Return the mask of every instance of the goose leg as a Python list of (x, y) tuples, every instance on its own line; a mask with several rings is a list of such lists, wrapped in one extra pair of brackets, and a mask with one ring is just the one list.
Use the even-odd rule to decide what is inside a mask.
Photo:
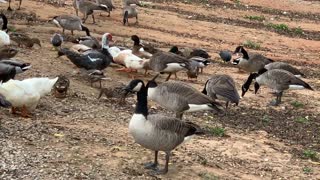
[(155, 153), (154, 162), (150, 162), (145, 164), (145, 169), (148, 169), (157, 170), (158, 162), (158, 151), (155, 151)]
[(175, 74), (175, 79), (178, 79), (177, 74), (175, 71), (174, 76)]
[(138, 15), (136, 15), (136, 24), (138, 24)]
[(228, 113), (229, 101), (226, 102), (226, 107), (225, 114), (227, 117)]
[(11, 0), (9, 0), (9, 5), (7, 10), (10, 11), (12, 11), (11, 4)]
[(21, 5), (22, 1), (23, 0), (20, 0), (19, 3), (18, 11), (19, 10), (20, 10)]
[(170, 155), (170, 152), (165, 152), (166, 154), (166, 159), (165, 168), (160, 170), (155, 171), (155, 174), (159, 175), (164, 174), (166, 174), (168, 171), (168, 167)]
[(168, 81), (170, 78), (172, 74), (173, 73), (169, 73), (169, 74), (165, 81)]
[(271, 101), (270, 104), (272, 106), (277, 106), (281, 103), (281, 99), (283, 92), (280, 92), (276, 94), (276, 99)]
[(92, 13), (93, 24), (95, 24), (95, 19), (93, 14)]
[(16, 112), (16, 108), (14, 107), (11, 108), (11, 113), (14, 114), (18, 113)]

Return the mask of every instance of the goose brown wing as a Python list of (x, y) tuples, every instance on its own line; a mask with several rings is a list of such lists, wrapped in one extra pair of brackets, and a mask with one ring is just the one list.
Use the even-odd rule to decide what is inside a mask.
[(186, 69), (189, 65), (189, 60), (185, 58), (170, 52), (157, 52), (151, 57), (150, 62), (150, 66), (154, 71), (159, 72), (166, 68), (168, 63), (182, 63), (186, 64)]
[[(213, 77), (209, 80), (207, 85), (208, 87), (212, 87), (214, 91), (214, 93), (224, 97), (228, 99), (232, 102), (237, 103), (239, 102), (240, 97), (236, 88), (233, 80), (230, 76), (226, 76), (222, 75), (222, 76)], [(210, 89), (208, 89), (208, 92), (210, 92)]]
[(171, 117), (162, 116), (156, 115), (149, 115), (147, 119), (155, 128), (166, 132), (166, 133), (177, 134), (182, 137), (190, 136), (197, 133), (197, 128), (194, 124), (182, 121), (178, 119)]
[(171, 93), (169, 94), (174, 94), (175, 96), (180, 97), (184, 99), (189, 103), (187, 104), (210, 104), (215, 102), (209, 97), (199, 92), (199, 91), (192, 87), (182, 82), (173, 81), (169, 81), (159, 85), (159, 86), (161, 94), (165, 94), (167, 92)]

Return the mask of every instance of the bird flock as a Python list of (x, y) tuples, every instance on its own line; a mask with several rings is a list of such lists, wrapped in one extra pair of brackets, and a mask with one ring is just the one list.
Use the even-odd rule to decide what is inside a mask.
[[(131, 48), (116, 46), (111, 33), (106, 33), (101, 36), (101, 42), (91, 35), (89, 28), (84, 25), (90, 15), (94, 24), (96, 23), (94, 15), (98, 12), (107, 12), (109, 17), (111, 11), (117, 9), (110, 0), (98, 0), (94, 2), (86, 0), (74, 0), (73, 5), (77, 15), (56, 15), (50, 21), (62, 30), (61, 34), (57, 32), (51, 36), (51, 43), (57, 53), (57, 58), (65, 56), (77, 67), (86, 73), (90, 80), (92, 87), (94, 82), (99, 82), (101, 90), (99, 98), (104, 94), (112, 96), (114, 94), (122, 94), (118, 97), (124, 98), (130, 93), (135, 93), (137, 97), (137, 103), (129, 124), (129, 131), (136, 142), (142, 146), (155, 152), (154, 161), (145, 165), (145, 169), (151, 169), (154, 174), (167, 174), (171, 150), (195, 135), (200, 135), (204, 133), (201, 127), (182, 117), (185, 112), (212, 111), (217, 116), (221, 115), (228, 116), (228, 111), (230, 104), (240, 105), (240, 97), (234, 79), (226, 74), (215, 74), (209, 77), (203, 86), (203, 90), (199, 91), (189, 83), (170, 79), (173, 74), (177, 78), (177, 72), (185, 71), (188, 79), (196, 78), (203, 73), (203, 69), (212, 63), (211, 57), (206, 50), (199, 48), (185, 48), (181, 50), (176, 45), (167, 51), (160, 50), (149, 44), (143, 43), (137, 35), (132, 35), (133, 46)], [(0, 14), (2, 21), (2, 29), (0, 33), (0, 106), (4, 108), (10, 107), (13, 114), (19, 113), (23, 117), (32, 117), (31, 113), (38, 105), (40, 98), (50, 93), (53, 88), (56, 96), (66, 98), (70, 82), (66, 76), (61, 75), (54, 78), (44, 78), (34, 77), (22, 80), (15, 80), (16, 75), (32, 68), (30, 64), (13, 58), (19, 51), (12, 47), (13, 42), (21, 48), (32, 48), (35, 44), (41, 47), (40, 39), (31, 38), (25, 34), (16, 32), (9, 32), (7, 26), (8, 20), (4, 14)], [(243, 46), (237, 46), (234, 52), (228, 51), (222, 51), (218, 53), (222, 60), (233, 65), (238, 68), (249, 73), (248, 79), (243, 83), (241, 89), (243, 98), (254, 80), (255, 94), (261, 86), (266, 86), (275, 92), (276, 99), (271, 101), (270, 105), (275, 106), (279, 105), (284, 91), (291, 89), (305, 89), (314, 90), (311, 86), (301, 79), (305, 75), (290, 64), (282, 62), (276, 62), (260, 54), (248, 52)], [(121, 67), (115, 71), (126, 72), (131, 79), (125, 86), (108, 89), (102, 87), (101, 81), (107, 79), (103, 71), (112, 64), (116, 64)], [(138, 8), (142, 4), (136, 0), (123, 0), (123, 25), (129, 25), (129, 19), (134, 18), (138, 24)], [(174, 117), (155, 114), (148, 114), (148, 101), (154, 101), (162, 107), (175, 113)], [(68, 38), (66, 30), (72, 31), (70, 36), (74, 37), (74, 31), (84, 31), (86, 36), (71, 38), (74, 44), (69, 48), (64, 45)], [(164, 151), (166, 161), (164, 169), (159, 169), (158, 158), (158, 151)], [(153, 78), (145, 82), (136, 76), (149, 76), (149, 71), (153, 72)], [(156, 79), (163, 74), (168, 74), (164, 82), (160, 82)], [(82, 18), (78, 16), (78, 12), (83, 14)], [(235, 59), (231, 60), (233, 55), (237, 55)], [(8, 10), (12, 10), (9, 2)], [(221, 100), (225, 102), (225, 106), (221, 104)], [(138, 73), (143, 70), (143, 74)]]

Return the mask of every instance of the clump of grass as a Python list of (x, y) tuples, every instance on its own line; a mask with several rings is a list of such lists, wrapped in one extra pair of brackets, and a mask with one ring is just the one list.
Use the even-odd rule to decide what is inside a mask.
[(319, 157), (317, 152), (312, 150), (304, 150), (303, 153), (302, 157), (306, 159), (310, 159), (314, 161), (320, 160), (319, 159)]
[(207, 180), (219, 180), (219, 177), (210, 173), (206, 172), (201, 172), (197, 175), (200, 177), (202, 178), (200, 179)]
[(239, 0), (232, 0), (237, 4), (235, 5), (240, 5), (241, 3), (241, 1)]
[(291, 101), (291, 105), (295, 107), (296, 108), (303, 108), (304, 106), (305, 105), (301, 102), (297, 101), (293, 101), (292, 103)]
[(302, 169), (305, 174), (311, 174), (313, 171), (313, 169), (309, 167), (305, 167)]
[(251, 20), (260, 21), (261, 22), (265, 20), (265, 17), (263, 15), (259, 16), (251, 16), (245, 15), (244, 18)]
[(303, 33), (303, 31), (301, 27), (297, 27), (299, 28), (293, 28), (292, 30), (295, 34), (302, 35)]
[(299, 123), (305, 124), (309, 122), (309, 121), (308, 117), (297, 117), (294, 121), (298, 122)]
[(255, 49), (257, 50), (261, 48), (260, 44), (252, 41), (250, 40), (246, 40), (243, 44), (243, 46), (248, 48)]
[(278, 31), (289, 31), (290, 30), (288, 26), (289, 25), (283, 24), (277, 24), (269, 23), (268, 26)]
[(270, 121), (270, 117), (268, 115), (264, 115), (262, 118), (262, 122), (267, 123), (271, 122)]
[(222, 137), (225, 136), (225, 129), (220, 127), (209, 127), (209, 132), (210, 134), (218, 137)]

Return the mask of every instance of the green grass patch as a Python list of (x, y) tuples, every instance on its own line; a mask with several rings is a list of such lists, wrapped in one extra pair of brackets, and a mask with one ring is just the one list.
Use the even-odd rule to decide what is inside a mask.
[(268, 26), (276, 30), (277, 31), (289, 31), (290, 30), (288, 26), (289, 25), (283, 24), (276, 24), (270, 23), (266, 26)]
[(221, 127), (208, 127), (209, 130), (208, 131), (210, 134), (218, 137), (222, 137), (225, 136), (225, 129)]
[(309, 121), (308, 117), (298, 117), (293, 120), (296, 122), (305, 124), (309, 122)]
[(305, 174), (311, 174), (313, 171), (313, 169), (309, 167), (305, 167), (302, 169)]
[(265, 123), (269, 123), (270, 121), (270, 117), (268, 115), (264, 115), (262, 118), (262, 122)]
[(297, 101), (293, 101), (292, 103), (291, 101), (291, 105), (296, 108), (303, 108), (304, 106), (305, 105), (301, 102)]
[(256, 49), (257, 50), (261, 48), (260, 44), (252, 41), (250, 40), (246, 40), (243, 44), (243, 46), (251, 49)]
[(253, 16), (245, 15), (244, 18), (247, 19), (256, 21), (260, 21), (261, 22), (265, 20), (265, 17), (263, 15), (259, 16)]
[(201, 172), (197, 175), (203, 180), (218, 180), (221, 179), (217, 176), (207, 172)]
[(312, 150), (304, 150), (302, 156), (302, 157), (306, 159), (310, 159), (314, 161), (320, 160), (319, 159), (319, 157), (317, 152)]
[(295, 34), (302, 35), (303, 33), (303, 31), (301, 27), (297, 27), (299, 28), (293, 28), (292, 30)]

